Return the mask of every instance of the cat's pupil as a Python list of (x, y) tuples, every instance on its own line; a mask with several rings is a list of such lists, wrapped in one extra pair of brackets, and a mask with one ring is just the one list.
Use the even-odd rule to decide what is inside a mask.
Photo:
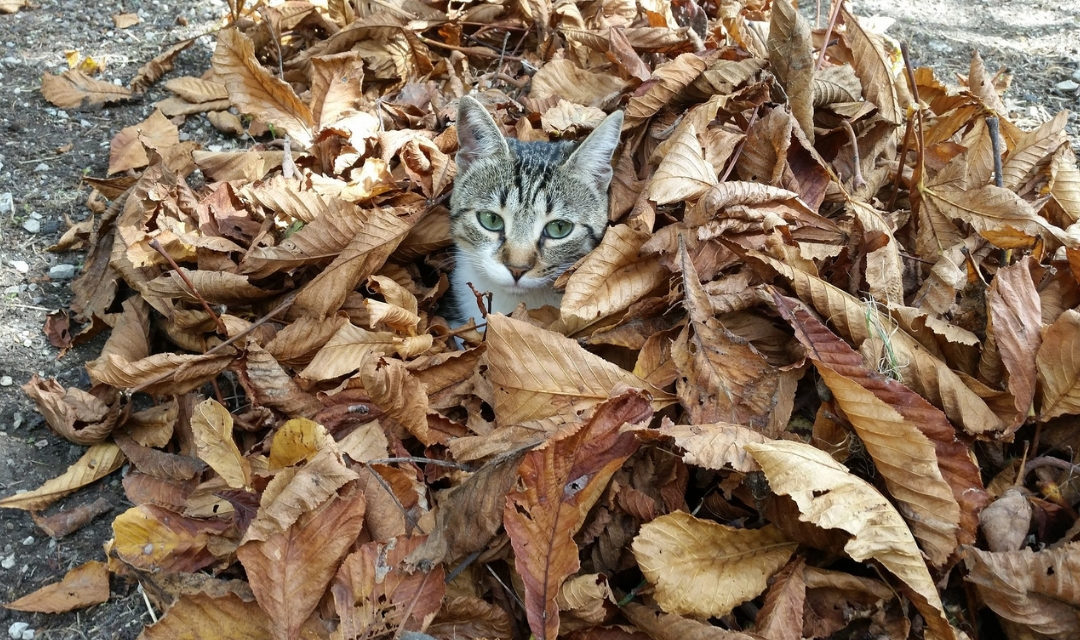
[(565, 220), (555, 220), (548, 223), (547, 224), (544, 229), (544, 234), (549, 237), (555, 239), (567, 237), (573, 228), (573, 223)]
[(477, 213), (477, 218), (482, 227), (490, 231), (500, 231), (504, 229), (505, 223), (501, 216), (491, 211), (482, 211)]

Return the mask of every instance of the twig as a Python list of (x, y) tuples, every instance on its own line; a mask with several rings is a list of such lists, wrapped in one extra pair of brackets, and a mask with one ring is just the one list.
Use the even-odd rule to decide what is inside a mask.
[(906, 164), (906, 157), (908, 150), (914, 122), (915, 114), (911, 113), (907, 118), (905, 130), (898, 158), (898, 167), (893, 182), (893, 188), (887, 208), (890, 211), (894, 210), (895, 202), (899, 192), (900, 186), (903, 176), (903, 170)]
[(854, 167), (853, 171), (852, 186), (857, 190), (866, 186), (866, 183), (861, 173), (860, 158), (857, 139), (854, 131), (849, 121), (845, 119), (842, 123), (846, 130), (853, 149), (853, 163)]
[(257, 10), (262, 17), (264, 22), (277, 49), (277, 55), (278, 77), (284, 79), (283, 64), (283, 54), (281, 48), (280, 39), (273, 26), (273, 21), (264, 13), (264, 8), (261, 7)]
[[(1003, 188), (1003, 180), (1002, 153), (1000, 135), (1000, 124), (997, 116), (987, 116), (985, 120), (991, 140), (993, 158), (994, 162), (994, 184), (999, 188)], [(1002, 247), (999, 251), (999, 264), (1003, 266), (1008, 265), (1010, 261), (1010, 251)]]
[[(474, 55), (491, 59), (500, 57), (497, 53), (484, 47), (464, 47), (447, 44), (418, 35), (418, 39), (428, 45), (434, 47), (457, 51), (470, 55)], [(504, 59), (519, 61), (524, 60), (520, 56), (504, 55)]]
[[(239, 333), (227, 339), (204, 352), (202, 355), (210, 355), (231, 345), (252, 332), (257, 328), (288, 308), (292, 303), (299, 292), (292, 292), (278, 306)], [(132, 388), (128, 393), (135, 393), (160, 382), (175, 374), (179, 370), (170, 370)]]
[(477, 559), (483, 550), (478, 550), (469, 555), (451, 571), (446, 576), (444, 582), (448, 584)]
[(994, 165), (994, 178), (995, 186), (1002, 188), (1003, 186), (1001, 142), (1000, 141), (1000, 127), (998, 117), (994, 116), (987, 116), (985, 120), (990, 136), (991, 140)]
[(408, 513), (408, 511), (400, 501), (386, 480), (375, 470), (370, 466), (371, 462), (365, 462), (364, 465), (368, 470), (379, 485), (383, 488), (393, 501), (401, 513), (407, 524), (410, 530), (414, 528), (419, 529), (424, 533), (429, 533), (420, 529), (419, 524), (413, 516)]
[(1033, 470), (1040, 467), (1050, 467), (1071, 472), (1080, 472), (1080, 465), (1075, 464), (1065, 460), (1051, 456), (1041, 456), (1029, 460), (1025, 466), (1022, 475), (1026, 477)]
[(741, 139), (728, 162), (728, 165), (723, 175), (720, 179), (720, 182), (725, 182), (732, 172), (743, 150), (748, 135), (750, 130), (756, 121), (759, 111), (755, 108), (748, 123), (746, 130), (748, 134)]
[(140, 595), (141, 594), (150, 616), (153, 622), (156, 623), (158, 622), (158, 618), (149, 600), (148, 595), (144, 589), (143, 589), (141, 583), (139, 586)]
[(366, 464), (390, 464), (407, 462), (421, 464), (429, 464), (462, 470), (469, 471), (471, 470), (469, 466), (459, 463), (429, 458), (408, 456), (406, 457), (391, 457), (368, 460)]
[(8, 307), (40, 311), (51, 312), (55, 309), (48, 308), (32, 305), (27, 305), (19, 303), (9, 302), (4, 301), (3, 306)]
[(209, 304), (202, 296), (194, 285), (186, 275), (183, 270), (164, 249), (156, 237), (149, 242), (149, 246), (154, 249), (165, 258), (172, 267), (174, 271), (183, 281), (192, 293), (200, 303), (203, 308), (215, 322), (218, 332), (222, 335), (227, 335), (228, 331), (218, 315), (210, 308)]
[(836, 4), (831, 13), (820, 52), (814, 68), (815, 73), (819, 71), (823, 65), (826, 51), (829, 45), (830, 39), (841, 9), (843, 4), (843, 0), (835, 0)]

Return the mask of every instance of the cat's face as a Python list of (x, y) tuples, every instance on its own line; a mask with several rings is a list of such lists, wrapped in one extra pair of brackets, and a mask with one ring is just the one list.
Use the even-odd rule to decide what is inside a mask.
[(501, 287), (524, 290), (549, 286), (559, 275), (599, 243), (608, 221), (608, 188), (612, 175), (611, 158), (620, 136), (622, 113), (611, 114), (576, 150), (572, 142), (526, 143), (504, 138), (483, 106), (467, 96), (461, 100), (457, 120), (459, 143), (457, 158), (458, 172), (451, 199), (452, 235), (459, 250), (457, 260), (468, 260), (473, 269)]

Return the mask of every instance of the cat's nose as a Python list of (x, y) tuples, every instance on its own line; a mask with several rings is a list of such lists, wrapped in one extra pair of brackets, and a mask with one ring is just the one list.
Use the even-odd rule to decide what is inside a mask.
[(530, 270), (530, 267), (523, 267), (507, 265), (507, 268), (511, 274), (515, 281), (520, 280), (522, 276)]

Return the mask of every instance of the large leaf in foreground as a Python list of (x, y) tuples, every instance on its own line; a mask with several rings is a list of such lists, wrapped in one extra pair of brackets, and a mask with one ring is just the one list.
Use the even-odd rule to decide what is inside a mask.
[(878, 491), (819, 449), (799, 442), (777, 441), (763, 444), (747, 443), (745, 447), (763, 469), (773, 491), (791, 497), (798, 505), (801, 520), (826, 529), (841, 529), (853, 535), (843, 548), (855, 561), (876, 560), (907, 585), (916, 608), (927, 623), (927, 638), (950, 640), (956, 638), (955, 631), (946, 618), (937, 589), (912, 534), (900, 514)]
[(503, 518), (514, 552), (515, 566), (525, 586), (525, 606), (530, 628), (537, 638), (552, 640), (557, 636), (559, 625), (558, 607), (555, 600), (562, 582), (579, 568), (578, 549), (573, 538), (613, 474), (638, 447), (633, 433), (620, 431), (623, 424), (644, 422), (653, 413), (647, 397), (639, 391), (629, 391), (601, 405), (587, 423), (571, 426), (555, 435), (542, 447), (528, 453), (519, 468), (520, 480), (519, 487), (507, 495)]

